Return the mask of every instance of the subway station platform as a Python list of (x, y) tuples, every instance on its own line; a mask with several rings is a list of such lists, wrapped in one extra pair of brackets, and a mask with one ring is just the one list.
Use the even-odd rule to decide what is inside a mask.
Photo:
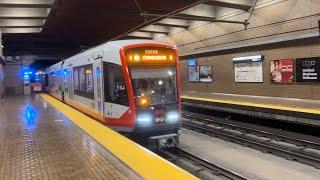
[(196, 179), (192, 175), (161, 158), (155, 154), (131, 141), (88, 117), (47, 95), (36, 95), (34, 96), (23, 96), (9, 97), (0, 106), (0, 179), (149, 179), (162, 177), (174, 179)]
[(273, 97), (262, 96), (240, 95), (236, 94), (216, 93), (209, 93), (193, 91), (184, 91), (181, 98), (184, 106), (188, 106), (215, 110), (239, 114), (273, 119), (316, 126), (320, 126), (320, 100), (302, 99), (289, 98)]

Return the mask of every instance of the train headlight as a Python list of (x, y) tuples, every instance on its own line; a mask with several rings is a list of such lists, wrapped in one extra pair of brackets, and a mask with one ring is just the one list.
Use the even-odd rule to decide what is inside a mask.
[(179, 120), (179, 112), (177, 111), (171, 111), (167, 113), (166, 116), (166, 121), (169, 123), (177, 123)]
[(153, 116), (151, 114), (145, 113), (141, 113), (143, 114), (138, 114), (137, 117), (137, 123), (140, 125), (146, 126), (151, 125), (153, 120)]

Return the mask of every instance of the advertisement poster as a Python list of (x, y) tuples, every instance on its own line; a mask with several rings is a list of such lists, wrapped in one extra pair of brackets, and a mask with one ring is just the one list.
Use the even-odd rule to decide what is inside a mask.
[(306, 58), (296, 59), (296, 81), (299, 82), (320, 82), (320, 57), (315, 57), (313, 58)]
[(282, 60), (273, 60), (271, 61), (270, 72), (270, 76), (271, 80), (273, 83), (288, 84), (292, 84), (294, 81), (294, 60), (292, 59), (286, 59)]
[(256, 82), (258, 83), (263, 82), (263, 66), (262, 62), (246, 62), (242, 63), (235, 63), (235, 82)]
[(189, 81), (192, 82), (199, 82), (200, 78), (199, 80), (199, 66), (189, 66)]
[(212, 66), (200, 66), (200, 82), (211, 82), (213, 81), (212, 72)]

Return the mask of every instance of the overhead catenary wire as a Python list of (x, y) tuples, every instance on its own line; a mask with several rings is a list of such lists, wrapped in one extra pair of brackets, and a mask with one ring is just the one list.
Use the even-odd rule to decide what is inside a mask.
[[(137, 7), (139, 11), (139, 13), (143, 13), (144, 12), (141, 5), (139, 4), (138, 0), (133, 0)], [(148, 18), (144, 17), (145, 22), (148, 20), (146, 19)]]
[(195, 2), (191, 4), (179, 9), (168, 13), (155, 18), (151, 20), (149, 20), (133, 28), (128, 31), (117, 36), (116, 37), (109, 40), (110, 41), (116, 40), (125, 36), (130, 33), (135, 31), (145, 26), (161, 20), (165, 18), (167, 18), (173, 16), (178, 13), (190, 8), (199, 4), (202, 4), (209, 1), (210, 0), (201, 0), (196, 2)]
[(247, 28), (250, 23), (250, 21), (254, 11), (257, 4), (258, 0), (255, 0), (251, 9), (250, 12), (248, 19), (245, 20), (246, 24), (245, 25), (245, 30), (247, 30)]

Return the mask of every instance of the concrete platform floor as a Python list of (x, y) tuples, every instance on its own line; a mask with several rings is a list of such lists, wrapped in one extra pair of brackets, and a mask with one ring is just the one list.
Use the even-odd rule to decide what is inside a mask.
[(250, 179), (260, 180), (278, 180), (288, 179), (293, 180), (318, 180), (320, 177), (320, 170), (310, 166), (293, 161), (288, 160), (271, 154), (267, 154), (256, 150), (233, 143), (209, 136), (198, 133), (184, 128), (180, 137), (180, 142), (181, 148), (193, 153), (209, 161), (227, 168), (236, 172)]
[(106, 150), (93, 139), (54, 108), (44, 101), (39, 95), (34, 96), (19, 96), (7, 98), (4, 103), (0, 104), (0, 179), (140, 179), (137, 175), (115, 158)]

